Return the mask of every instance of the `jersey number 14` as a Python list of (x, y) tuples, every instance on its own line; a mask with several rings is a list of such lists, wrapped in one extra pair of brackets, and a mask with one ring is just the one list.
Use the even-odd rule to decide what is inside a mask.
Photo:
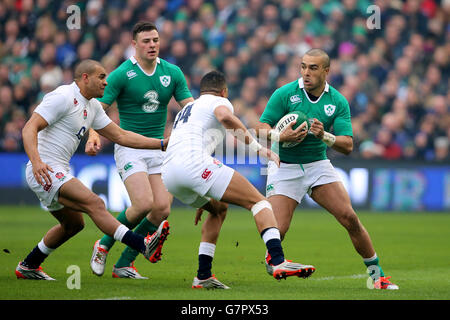
[(191, 114), (191, 110), (193, 105), (192, 103), (184, 108), (178, 113), (174, 122), (173, 128), (175, 129), (180, 120), (181, 121), (185, 124), (188, 120)]

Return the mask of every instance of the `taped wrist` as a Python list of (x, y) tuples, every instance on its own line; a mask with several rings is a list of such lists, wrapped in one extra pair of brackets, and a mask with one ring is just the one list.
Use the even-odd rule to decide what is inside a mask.
[(269, 137), (271, 140), (271, 141), (275, 142), (279, 142), (280, 138), (280, 134), (277, 130), (273, 129), (272, 128), (269, 132)]
[(262, 149), (262, 145), (258, 143), (258, 141), (257, 140), (253, 138), (252, 142), (248, 144), (249, 149), (254, 152), (257, 152)]
[(328, 132), (324, 131), (324, 134), (322, 140), (327, 146), (332, 147), (334, 144), (336, 140), (336, 136)]

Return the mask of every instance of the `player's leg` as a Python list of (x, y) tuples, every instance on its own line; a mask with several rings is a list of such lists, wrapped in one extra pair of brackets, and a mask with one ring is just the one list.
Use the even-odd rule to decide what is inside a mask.
[(211, 199), (198, 210), (207, 210), (209, 213), (202, 225), (202, 231), (201, 240), (198, 253), (198, 265), (197, 276), (194, 278), (192, 286), (194, 288), (221, 289), (229, 289), (229, 287), (219, 281), (212, 273), (212, 263), (214, 258), (217, 241), (220, 233), (220, 230), (226, 216), (228, 206), (226, 203), (212, 199)]
[[(160, 173), (148, 175), (148, 179), (153, 195), (153, 204), (150, 212), (147, 216), (143, 218), (134, 231), (138, 234), (145, 236), (149, 234), (151, 235), (155, 233), (160, 225), (166, 220), (170, 212), (170, 208), (173, 198), (166, 189), (162, 181)], [(116, 275), (120, 275), (124, 270), (126, 276), (133, 274), (133, 278), (138, 278), (143, 279), (144, 277), (140, 276), (134, 266), (134, 261), (139, 253), (135, 250), (127, 246), (122, 253), (114, 268)], [(167, 220), (163, 232), (163, 237), (160, 238), (160, 242), (154, 254), (150, 259), (151, 262), (155, 263), (161, 259), (162, 252), (162, 247), (167, 237), (169, 228)], [(134, 270), (122, 269), (124, 268), (131, 268)]]
[[(238, 205), (248, 210), (252, 211), (252, 208), (258, 203), (262, 201), (266, 201), (266, 198), (244, 177), (240, 173), (235, 171), (229, 184), (221, 200), (225, 202)], [(259, 233), (268, 228), (278, 228), (278, 226), (271, 208), (267, 207), (262, 207), (254, 216), (255, 222)]]
[(297, 201), (289, 197), (282, 195), (274, 195), (268, 197), (268, 201), (271, 203), (272, 207), (278, 226), (280, 232), (281, 240), (283, 240), (290, 226), (293, 214), (298, 204)]
[[(129, 228), (132, 229), (137, 226), (142, 219), (151, 209), (153, 201), (152, 190), (145, 171), (140, 171), (132, 174), (125, 179), (124, 183), (132, 205), (119, 213), (116, 219)], [(113, 238), (105, 234), (100, 240), (99, 244), (107, 250), (111, 249), (115, 242)]]
[(53, 251), (64, 243), (73, 236), (83, 229), (84, 223), (82, 213), (68, 208), (62, 208), (61, 210), (55, 211), (51, 211), (52, 215), (60, 222), (49, 230), (38, 244), (16, 268), (16, 275), (18, 278), (52, 280), (40, 267), (43, 262)]
[(156, 243), (147, 237), (145, 238), (140, 235), (134, 233), (116, 219), (107, 211), (103, 200), (85, 186), (77, 179), (73, 178), (60, 187), (58, 202), (65, 206), (75, 210), (87, 213), (99, 229), (106, 234), (123, 243), (132, 247), (142, 253), (148, 258), (149, 258), (156, 248)]
[(383, 270), (379, 264), (379, 260), (375, 251), (369, 234), (359, 219), (351, 204), (350, 198), (342, 183), (338, 181), (313, 187), (311, 195), (312, 199), (332, 214), (341, 225), (345, 227), (349, 235), (355, 249), (359, 253), (367, 267), (373, 266), (371, 275), (374, 281), (386, 281), (385, 288), (391, 288), (398, 287), (391, 284), (387, 284)]
[(225, 202), (235, 204), (252, 211), (258, 231), (266, 245), (268, 253), (271, 257), (271, 263), (273, 266), (273, 276), (278, 279), (294, 275), (305, 277), (310, 276), (316, 269), (312, 266), (292, 263), (285, 260), (281, 242), (280, 234), (277, 223), (270, 204), (264, 196), (244, 177), (239, 173), (235, 171), (229, 184), (221, 200)]
[(340, 182), (333, 182), (330, 183), (314, 187), (311, 194), (312, 199), (332, 214), (341, 225), (345, 227), (356, 250), (364, 259), (372, 257), (375, 253), (369, 234), (360, 221), (352, 207), (349, 196), (342, 183)]
[[(138, 161), (135, 162), (131, 172), (126, 173), (122, 173), (122, 175), (126, 189), (131, 201), (131, 206), (119, 213), (117, 220), (131, 230), (136, 227), (142, 219), (151, 209), (153, 201), (153, 197), (151, 187), (145, 169), (145, 165)], [(94, 244), (91, 262), (91, 268), (95, 274), (99, 275), (99, 276), (103, 274), (106, 263), (107, 254), (114, 244), (116, 240), (111, 236), (105, 234), (101, 239), (96, 241)], [(117, 270), (116, 275), (121, 274), (128, 275), (133, 274), (137, 278), (142, 278), (133, 267), (129, 270)]]

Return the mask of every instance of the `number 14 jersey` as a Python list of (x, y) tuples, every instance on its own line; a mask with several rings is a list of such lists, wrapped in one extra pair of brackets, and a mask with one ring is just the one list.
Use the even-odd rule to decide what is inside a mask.
[(214, 111), (218, 106), (226, 106), (233, 113), (234, 109), (230, 101), (226, 98), (209, 94), (204, 94), (194, 101), (186, 105), (177, 115), (175, 119), (164, 162), (165, 163), (176, 157), (182, 157), (188, 159), (192, 162), (202, 161), (204, 156), (210, 156), (213, 152), (218, 144), (222, 141), (226, 133), (225, 129), (215, 116)]

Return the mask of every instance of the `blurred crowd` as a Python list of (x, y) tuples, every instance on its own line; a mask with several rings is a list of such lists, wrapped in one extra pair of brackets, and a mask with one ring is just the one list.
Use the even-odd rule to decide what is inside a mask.
[[(237, 114), (247, 126), (252, 127), (262, 113), (269, 98), (275, 89), (299, 78), (301, 56), (311, 48), (322, 48), (331, 56), (331, 69), (327, 81), (347, 98), (351, 109), (355, 146), (352, 157), (367, 159), (449, 161), (450, 121), (450, 19), (450, 0), (328, 0), (276, 0), (272, 1), (256, 0), (130, 0), (126, 1), (114, 0), (57, 1), (47, 0), (2, 0), (0, 6), (0, 152), (23, 152), (21, 129), (44, 95), (58, 86), (73, 82), (73, 66), (81, 60), (88, 58), (97, 59), (110, 72), (133, 54), (130, 31), (135, 22), (146, 19), (155, 22), (160, 32), (161, 42), (160, 57), (179, 66), (185, 74), (194, 98), (198, 97), (200, 77), (213, 68), (226, 73), (232, 103)], [(72, 5), (77, 5), (81, 12), (79, 28), (69, 29), (68, 20), (74, 12), (66, 9)], [(179, 108), (173, 100), (169, 106), (169, 123)], [(117, 109), (110, 108), (109, 115), (118, 122)], [(332, 158), (340, 156), (331, 151), (328, 155)], [(108, 151), (108, 141), (104, 142)]]

